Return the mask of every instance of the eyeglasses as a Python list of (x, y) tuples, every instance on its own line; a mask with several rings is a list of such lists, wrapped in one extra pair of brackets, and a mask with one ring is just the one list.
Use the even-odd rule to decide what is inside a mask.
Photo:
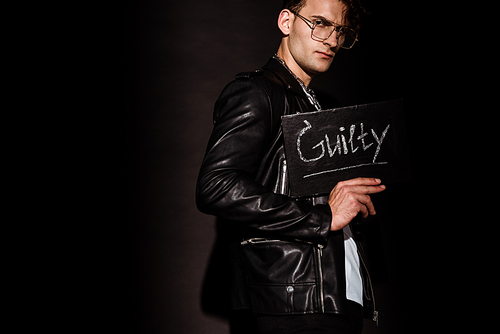
[(351, 49), (357, 40), (358, 35), (355, 31), (349, 28), (344, 26), (338, 25), (323, 18), (319, 17), (315, 18), (313, 22), (309, 20), (303, 16), (293, 11), (290, 11), (295, 15), (302, 19), (311, 29), (311, 38), (316, 40), (323, 41), (327, 40), (333, 33), (335, 30), (338, 45), (345, 49)]

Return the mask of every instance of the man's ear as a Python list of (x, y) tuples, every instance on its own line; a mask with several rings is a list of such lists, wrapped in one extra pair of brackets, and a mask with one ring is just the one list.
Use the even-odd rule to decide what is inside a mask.
[(292, 23), (292, 14), (289, 9), (285, 9), (280, 12), (278, 19), (278, 26), (281, 31), (283, 35), (288, 36), (290, 32)]

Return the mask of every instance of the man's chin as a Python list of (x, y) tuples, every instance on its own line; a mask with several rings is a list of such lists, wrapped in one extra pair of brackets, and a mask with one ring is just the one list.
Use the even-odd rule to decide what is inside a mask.
[(328, 71), (332, 63), (331, 60), (326, 66), (326, 64), (323, 66), (315, 66), (314, 68), (310, 68), (308, 72), (308, 74), (311, 76), (315, 76), (324, 73)]

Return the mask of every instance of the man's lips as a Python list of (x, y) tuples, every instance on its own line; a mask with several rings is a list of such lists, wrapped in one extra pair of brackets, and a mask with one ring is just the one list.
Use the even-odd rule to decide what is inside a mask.
[(334, 55), (330, 53), (325, 52), (317, 51), (323, 58), (329, 59), (333, 58)]

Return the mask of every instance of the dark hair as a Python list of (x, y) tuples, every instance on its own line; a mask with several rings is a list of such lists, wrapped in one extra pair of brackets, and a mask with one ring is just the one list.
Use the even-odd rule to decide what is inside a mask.
[[(347, 25), (356, 31), (360, 31), (362, 17), (365, 13), (365, 9), (359, 0), (340, 0), (345, 6), (344, 17)], [(288, 9), (293, 12), (298, 13), (306, 4), (306, 0), (283, 0), (283, 9)]]

